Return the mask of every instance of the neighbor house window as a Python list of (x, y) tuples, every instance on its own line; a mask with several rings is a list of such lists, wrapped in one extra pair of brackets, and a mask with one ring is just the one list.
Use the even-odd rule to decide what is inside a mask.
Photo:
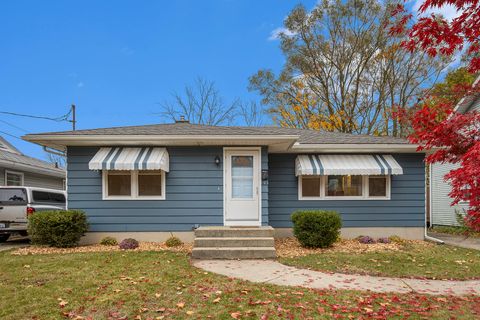
[(331, 175), (329, 176), (300, 176), (298, 181), (299, 195), (299, 200), (329, 200), (333, 199), (352, 200), (375, 199), (390, 199), (390, 176), (383, 175), (379, 176), (342, 175)]
[(22, 186), (24, 182), (23, 183), (24, 178), (23, 173), (18, 172), (14, 172), (10, 171), (7, 170), (5, 173), (5, 182), (6, 186)]
[(122, 200), (135, 199), (139, 200), (144, 199), (165, 199), (165, 172), (158, 170), (132, 171), (122, 171), (103, 171), (103, 189), (104, 199), (117, 199)]

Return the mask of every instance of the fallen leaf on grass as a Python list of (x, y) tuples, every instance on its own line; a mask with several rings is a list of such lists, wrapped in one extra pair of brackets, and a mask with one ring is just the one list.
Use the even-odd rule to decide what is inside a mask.
[(185, 307), (185, 303), (183, 302), (179, 303), (177, 303), (176, 306), (181, 309), (183, 309)]
[(233, 319), (240, 319), (241, 315), (241, 313), (239, 312), (234, 312), (230, 314)]

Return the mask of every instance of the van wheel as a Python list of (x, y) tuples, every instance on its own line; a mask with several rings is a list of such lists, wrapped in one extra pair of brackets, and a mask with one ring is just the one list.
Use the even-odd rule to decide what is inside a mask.
[(4, 235), (0, 235), (0, 243), (3, 242), (5, 242), (9, 239), (10, 235), (11, 234), (2, 234)]

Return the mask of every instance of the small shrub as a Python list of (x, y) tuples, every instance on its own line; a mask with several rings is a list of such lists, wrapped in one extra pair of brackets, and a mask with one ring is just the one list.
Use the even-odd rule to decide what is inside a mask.
[(115, 238), (107, 236), (108, 237), (104, 237), (100, 242), (101, 245), (108, 246), (115, 246), (119, 243), (118, 242)]
[(357, 238), (360, 243), (365, 244), (372, 244), (376, 243), (376, 242), (372, 237), (368, 236), (361, 236)]
[(124, 239), (119, 245), (120, 249), (126, 250), (135, 249), (139, 247), (139, 245), (138, 241), (132, 238), (126, 238), (128, 239)]
[(35, 213), (29, 217), (28, 226), (28, 233), (30, 236), (33, 244), (46, 245), (56, 247), (72, 247), (78, 244), (80, 239), (88, 229), (88, 225), (86, 216), (83, 211), (75, 210), (59, 210), (55, 211), (41, 211)]
[(401, 237), (394, 235), (393, 235), (388, 238), (390, 241), (391, 242), (399, 244), (403, 244), (405, 242)]
[(294, 235), (303, 247), (320, 248), (325, 248), (331, 246), (339, 237), (342, 224), (340, 215), (335, 211), (311, 210), (300, 210), (292, 213), (293, 231)]
[(165, 243), (167, 247), (176, 247), (182, 245), (183, 243), (178, 237), (172, 236), (168, 238)]
[(376, 241), (379, 243), (387, 244), (392, 242), (391, 241), (388, 237), (383, 237), (381, 238), (380, 238)]

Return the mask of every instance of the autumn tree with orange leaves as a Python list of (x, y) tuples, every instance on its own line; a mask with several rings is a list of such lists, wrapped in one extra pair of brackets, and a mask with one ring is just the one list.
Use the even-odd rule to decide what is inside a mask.
[(353, 0), (322, 1), (310, 12), (302, 6), (296, 7), (285, 20), (285, 31), (279, 35), (281, 49), (287, 61), (278, 75), (267, 69), (260, 70), (250, 78), (250, 89), (259, 93), (273, 118), (280, 126), (366, 134), (404, 136), (407, 130), (394, 115), (398, 108), (408, 108), (415, 104), (425, 88), (429, 87), (446, 64), (445, 59), (416, 53), (412, 54), (401, 46), (401, 41), (406, 39), (405, 34), (389, 35), (387, 27), (398, 2), (382, 4), (376, 0), (359, 1)]

